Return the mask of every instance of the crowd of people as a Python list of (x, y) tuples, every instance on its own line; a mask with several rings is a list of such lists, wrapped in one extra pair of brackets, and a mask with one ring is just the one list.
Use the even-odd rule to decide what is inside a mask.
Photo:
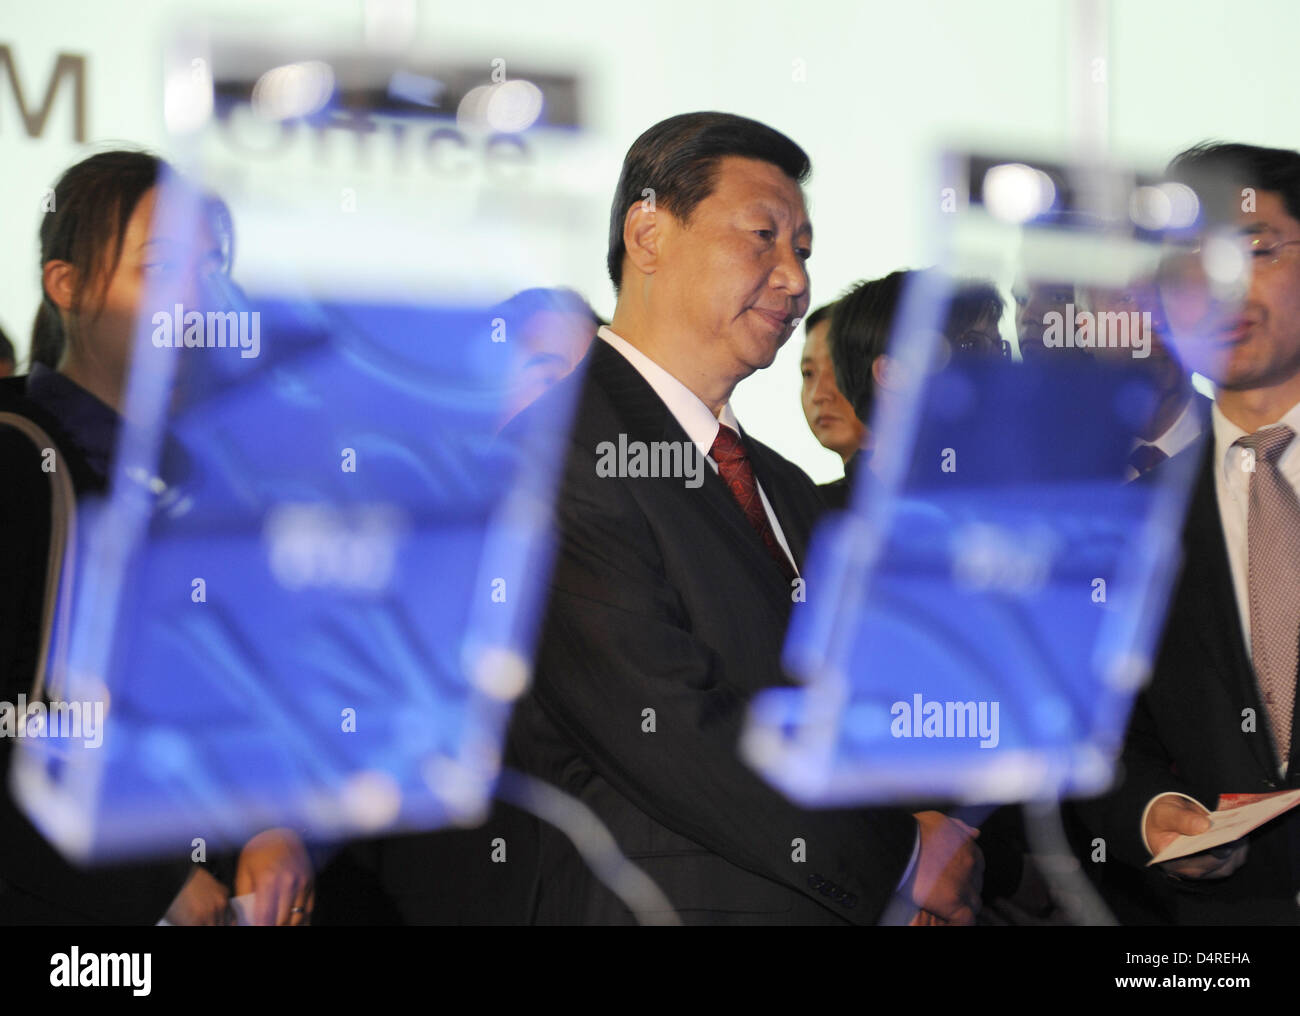
[[(1151, 677), (1131, 717), (1114, 788), (1069, 810), (1072, 840), (1082, 863), (1119, 919), (1136, 923), (1293, 923), (1300, 919), (1300, 817), (1294, 812), (1228, 845), (1148, 868), (1148, 860), (1177, 837), (1205, 830), (1222, 794), (1266, 794), (1298, 785), (1291, 769), (1300, 620), (1300, 328), (1300, 153), (1240, 144), (1200, 144), (1173, 159), (1170, 173), (1229, 175), (1256, 196), (1238, 219), (1251, 280), (1239, 307), (1209, 328), (1197, 362), (1168, 340), (1178, 313), (1147, 279), (1122, 290), (1025, 275), (1013, 287), (1015, 350), (1002, 331), (1009, 303), (993, 282), (904, 269), (855, 284), (831, 303), (809, 308), (813, 229), (803, 196), (812, 161), (794, 141), (764, 124), (727, 113), (686, 113), (653, 125), (628, 149), (612, 202), (607, 267), (618, 301), (606, 322), (572, 289), (527, 289), (493, 309), (516, 338), (519, 368), (502, 421), (505, 433), (544, 425), (563, 400), (576, 405), (555, 512), (557, 550), (531, 686), (514, 708), (505, 761), (585, 803), (686, 923), (1061, 923), (1064, 914), (1040, 873), (1016, 808), (997, 809), (977, 828), (940, 806), (807, 809), (787, 799), (743, 762), (737, 748), (751, 697), (790, 682), (781, 665), (783, 643), (812, 528), (828, 511), (845, 508), (875, 453), (871, 422), (905, 387), (892, 347), (902, 300), (924, 278), (945, 294), (935, 370), (981, 357), (1013, 370), (1040, 357), (1108, 356), (1108, 351), (1064, 348), (1048, 340), (1048, 319), (1078, 305), (1099, 313), (1145, 311), (1142, 359), (1128, 358), (1157, 391), (1156, 409), (1137, 431), (1124, 481), (1136, 481), (1178, 456), (1195, 456), (1197, 479), (1183, 534), (1185, 558)], [(163, 162), (143, 152), (112, 151), (91, 156), (64, 172), (39, 235), (42, 291), (26, 374), (0, 380), (0, 471), (12, 479), (0, 507), (0, 701), (40, 692), (67, 519), (80, 496), (105, 490), (146, 283), (159, 272), (175, 273), (201, 305), (205, 278), (231, 272), (222, 214), (204, 216), (202, 243), (170, 236), (154, 214)], [(635, 915), (558, 829), (500, 801), (482, 827), (308, 845), (291, 829), (268, 829), (227, 857), (77, 868), (46, 842), (4, 789), (0, 822), (0, 922), (230, 924), (232, 896), (255, 893), (258, 923), (630, 923)], [(844, 462), (844, 478), (818, 488), (802, 470), (747, 433), (730, 405), (737, 384), (767, 366), (802, 324), (802, 409), (813, 436)], [(620, 437), (694, 445), (710, 466), (700, 486), (602, 473), (597, 448)], [(1213, 402), (1192, 388), (1193, 370), (1216, 385)], [(7, 775), (12, 742), (0, 738), (0, 774)], [(508, 864), (492, 858), (497, 841), (510, 845)], [(42, 468), (51, 447), (59, 468)]]

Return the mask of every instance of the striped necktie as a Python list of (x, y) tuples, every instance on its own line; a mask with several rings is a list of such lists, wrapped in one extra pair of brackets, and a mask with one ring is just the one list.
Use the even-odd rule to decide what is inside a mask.
[(1263, 429), (1234, 442), (1245, 449), (1241, 467), (1251, 472), (1248, 501), (1248, 581), (1252, 654), (1259, 690), (1267, 710), (1279, 760), (1288, 765), (1300, 646), (1300, 506), (1293, 488), (1279, 470), (1276, 462), (1292, 441), (1295, 432), (1285, 425)]

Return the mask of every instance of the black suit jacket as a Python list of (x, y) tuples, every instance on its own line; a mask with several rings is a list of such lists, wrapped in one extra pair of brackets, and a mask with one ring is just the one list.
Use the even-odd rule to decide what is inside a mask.
[[(1107, 841), (1108, 865), (1130, 865), (1129, 871), (1115, 875), (1148, 896), (1144, 903), (1153, 918), (1188, 924), (1296, 923), (1300, 918), (1300, 815), (1295, 810), (1249, 835), (1249, 856), (1241, 868), (1227, 879), (1176, 881), (1159, 872), (1142, 868), (1149, 859), (1138, 828), (1145, 805), (1156, 793), (1185, 792), (1213, 810), (1221, 793), (1268, 793), (1300, 786), (1300, 770), (1294, 733), (1287, 779), (1278, 776), (1278, 765), (1242, 631), (1216, 495), (1213, 432), (1208, 430), (1182, 454), (1200, 457), (1200, 466), (1183, 531), (1184, 562), (1149, 685), (1137, 700), (1122, 753), (1123, 782), (1106, 797), (1080, 805), (1079, 812), (1090, 829)], [(1243, 730), (1247, 716), (1254, 716), (1254, 730)]]
[[(84, 868), (71, 865), (45, 841), (13, 798), (8, 787), (12, 740), (0, 737), (0, 924), (152, 924), (161, 918), (190, 875), (191, 866), (186, 859)], [(31, 693), (40, 651), (42, 612), (51, 524), (50, 476), (43, 471), (40, 449), (14, 427), (0, 424), (0, 537), (0, 701), (16, 703), (18, 695)], [(104, 490), (105, 480), (94, 472), (54, 418), (24, 398), (22, 377), (0, 380), (0, 413), (24, 417), (40, 426), (59, 449), (58, 468), (67, 468), (78, 495)]]
[[(917, 825), (898, 809), (810, 811), (792, 804), (741, 761), (737, 749), (750, 697), (761, 688), (787, 683), (778, 661), (792, 604), (792, 589), (718, 476), (703, 462), (703, 486), (690, 490), (681, 479), (599, 478), (596, 447), (603, 441), (690, 441), (662, 400), (620, 353), (599, 339), (589, 353), (557, 506), (560, 540), (533, 687), (516, 708), (510, 747), (518, 765), (580, 798), (606, 823), (623, 852), (649, 873), (687, 923), (873, 923), (879, 919), (912, 856)], [(532, 918), (543, 923), (627, 923), (631, 914), (590, 872), (558, 832), (542, 828)], [(815, 486), (800, 470), (752, 438), (745, 438), (755, 472), (777, 514), (797, 563), (802, 561), (810, 527), (823, 508)], [(515, 426), (540, 427), (554, 416), (554, 392), (520, 416)], [(646, 710), (654, 710), (654, 732), (644, 731)], [(795, 860), (800, 840), (807, 860)]]

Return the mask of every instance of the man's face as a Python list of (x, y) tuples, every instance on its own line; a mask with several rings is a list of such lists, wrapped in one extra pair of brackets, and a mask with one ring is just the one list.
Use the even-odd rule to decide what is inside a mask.
[(961, 334), (945, 336), (954, 356), (982, 356), (998, 358), (1003, 356), (1002, 341), (998, 325), (998, 314), (992, 309), (986, 311)]
[(1288, 214), (1279, 193), (1262, 191), (1257, 194), (1256, 211), (1239, 215), (1238, 219), (1251, 270), (1250, 286), (1238, 314), (1222, 316), (1208, 337), (1207, 349), (1195, 342), (1196, 367), (1219, 385), (1230, 390), (1245, 390), (1275, 386), (1300, 374), (1300, 244), (1277, 248), (1270, 256), (1266, 250), (1288, 241), (1300, 241), (1300, 223)]
[(1056, 313), (1065, 322), (1068, 304), (1073, 302), (1075, 294), (1072, 283), (1039, 280), (1019, 281), (1012, 292), (1017, 306), (1015, 321), (1020, 352), (1024, 360), (1048, 353), (1071, 353), (1075, 350), (1050, 349), (1044, 345), (1043, 338), (1048, 313)]
[(715, 376), (741, 378), (770, 364), (809, 306), (809, 279), (805, 263), (811, 252), (811, 228), (800, 187), (775, 165), (747, 158), (725, 157), (717, 164), (713, 192), (696, 206), (686, 225), (672, 215), (660, 213), (659, 260), (653, 284), (659, 309), (698, 346), (700, 369)]
[[(1146, 279), (1135, 279), (1127, 286), (1089, 286), (1080, 289), (1080, 298), (1086, 309), (1094, 315), (1096, 346), (1088, 351), (1096, 360), (1121, 366), (1135, 366), (1149, 370), (1153, 369), (1167, 357), (1156, 330), (1154, 289)], [(1101, 330), (1104, 321), (1107, 332), (1107, 343), (1101, 344)], [(1117, 344), (1127, 338), (1127, 346)], [(1134, 355), (1144, 350), (1145, 356)]]
[(802, 385), (801, 398), (803, 410), (810, 429), (823, 446), (846, 458), (856, 452), (861, 446), (865, 428), (855, 415), (853, 408), (838, 389), (826, 341), (830, 325), (828, 318), (808, 330), (801, 360)]

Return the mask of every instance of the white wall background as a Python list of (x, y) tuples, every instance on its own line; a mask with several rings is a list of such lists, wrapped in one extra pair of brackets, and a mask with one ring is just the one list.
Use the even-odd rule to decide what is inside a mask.
[[(592, 120), (618, 156), (643, 129), (666, 115), (715, 108), (756, 117), (786, 132), (810, 152), (815, 168), (808, 195), (817, 235), (812, 263), (814, 306), (832, 298), (854, 280), (924, 263), (927, 248), (920, 227), (938, 197), (930, 169), (934, 148), (948, 139), (1053, 147), (1069, 138), (1067, 74), (1075, 24), (1068, 0), (803, 0), (659, 0), (651, 5), (612, 5), (606, 0), (486, 0), (464, 4), (429, 0), (418, 5), (418, 44), (457, 44), (522, 63), (581, 61), (597, 84)], [(36, 241), (41, 195), (62, 169), (93, 149), (118, 140), (166, 151), (161, 116), (161, 46), (169, 25), (192, 6), (157, 0), (45, 0), (40, 4), (0, 0), (0, 43), (12, 48), (29, 110), (39, 105), (57, 52), (87, 53), (88, 145), (71, 143), (71, 102), (61, 93), (41, 139), (25, 136), (8, 78), (0, 79), (0, 324), (24, 351), (39, 292)], [(1157, 165), (1190, 143), (1212, 136), (1298, 148), (1300, 6), (1292, 0), (1116, 0), (1109, 10), (1109, 120), (1113, 147), (1128, 156)], [(799, 332), (770, 368), (741, 384), (733, 404), (745, 427), (824, 481), (840, 475), (838, 457), (821, 449), (808, 432), (799, 406)], [(222, 0), (203, 8), (251, 25), (295, 20), (306, 30), (333, 24), (360, 37), (363, 0)], [(570, 280), (607, 316), (614, 302), (603, 271), (604, 235), (591, 235), (589, 276)]]

